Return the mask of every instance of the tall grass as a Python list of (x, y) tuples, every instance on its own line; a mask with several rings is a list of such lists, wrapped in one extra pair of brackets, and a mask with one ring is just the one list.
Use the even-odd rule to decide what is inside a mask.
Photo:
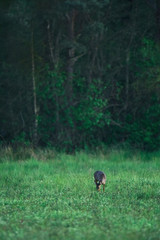
[[(131, 239), (135, 240), (151, 239), (158, 240), (160, 235), (160, 171), (159, 153), (151, 154), (112, 149), (105, 152), (88, 153), (82, 152), (71, 155), (63, 153), (59, 154), (50, 150), (37, 150), (29, 149), (15, 151), (11, 148), (0, 152), (0, 160), (1, 158), (0, 170), (0, 239), (39, 239), (43, 239), (47, 240), (52, 239), (58, 240), (63, 239), (71, 240), (92, 239), (107, 239), (112, 240)], [(106, 192), (97, 192), (95, 186), (93, 179), (93, 173), (97, 170), (103, 170), (107, 176)]]

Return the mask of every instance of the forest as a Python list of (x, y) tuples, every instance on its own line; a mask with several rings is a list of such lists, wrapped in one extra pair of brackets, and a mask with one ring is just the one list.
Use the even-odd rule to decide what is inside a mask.
[(156, 240), (160, 239), (160, 115), (160, 0), (0, 0), (0, 240), (64, 240)]
[(106, 146), (117, 144), (125, 144), (143, 150), (152, 151), (160, 149), (160, 0), (154, 0), (44, 0), (0, 0), (0, 7), (0, 122), (0, 145), (54, 147), (59, 150), (72, 151), (89, 147)]

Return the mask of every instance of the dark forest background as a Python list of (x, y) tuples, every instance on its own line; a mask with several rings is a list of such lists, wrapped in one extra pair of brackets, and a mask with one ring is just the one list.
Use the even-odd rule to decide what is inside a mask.
[(44, 146), (53, 146), (57, 149), (71, 151), (88, 147), (121, 143), (147, 150), (157, 150), (160, 146), (160, 0), (76, 0), (72, 1), (66, 0), (0, 0), (0, 140), (1, 144)]

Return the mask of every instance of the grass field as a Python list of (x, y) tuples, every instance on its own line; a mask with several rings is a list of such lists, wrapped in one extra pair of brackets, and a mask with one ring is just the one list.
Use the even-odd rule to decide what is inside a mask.
[[(51, 239), (58, 240), (62, 239), (71, 240), (88, 240), (92, 239), (103, 240), (123, 240), (128, 239), (133, 240), (160, 240), (160, 154), (148, 156), (143, 154), (133, 154), (123, 151), (111, 151), (105, 154), (88, 154), (81, 152), (74, 155), (60, 154), (53, 155), (49, 154), (48, 161), (45, 154), (38, 160), (34, 157), (20, 161), (6, 160), (1, 154), (0, 173), (0, 240), (7, 240), (31, 239), (45, 240)], [(107, 176), (107, 182), (105, 192), (97, 192), (95, 186), (93, 179), (93, 174), (95, 170), (101, 170), (105, 172)]]

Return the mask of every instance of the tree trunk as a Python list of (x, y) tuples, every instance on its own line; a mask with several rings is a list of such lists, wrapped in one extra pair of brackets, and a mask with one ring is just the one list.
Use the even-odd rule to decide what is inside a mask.
[(49, 45), (50, 55), (51, 61), (54, 67), (55, 62), (53, 50), (53, 45), (52, 40), (53, 42), (52, 37), (51, 31), (50, 27), (51, 29), (50, 25), (50, 21), (48, 20), (47, 24), (48, 22), (47, 26), (48, 36), (48, 41)]
[(129, 93), (129, 67), (130, 55), (129, 51), (127, 51), (126, 56), (126, 82), (125, 86), (126, 84), (125, 89), (125, 95), (126, 99), (125, 104), (125, 109), (126, 111), (128, 107)]
[(38, 140), (38, 110), (37, 103), (36, 86), (35, 69), (35, 65), (34, 48), (34, 33), (32, 29), (31, 38), (31, 55), (32, 71), (32, 82), (33, 98), (33, 105), (34, 115), (33, 132), (33, 145), (36, 146), (37, 146)]
[(75, 24), (76, 10), (73, 9), (70, 13), (66, 15), (68, 22), (68, 35), (70, 43), (70, 47), (68, 53), (67, 71), (68, 75), (67, 82), (67, 94), (69, 102), (68, 101), (69, 105), (72, 105), (73, 86), (73, 82), (74, 66), (76, 61), (75, 54)]
[(156, 3), (156, 14), (157, 28), (157, 38), (160, 43), (160, 0), (157, 0)]

